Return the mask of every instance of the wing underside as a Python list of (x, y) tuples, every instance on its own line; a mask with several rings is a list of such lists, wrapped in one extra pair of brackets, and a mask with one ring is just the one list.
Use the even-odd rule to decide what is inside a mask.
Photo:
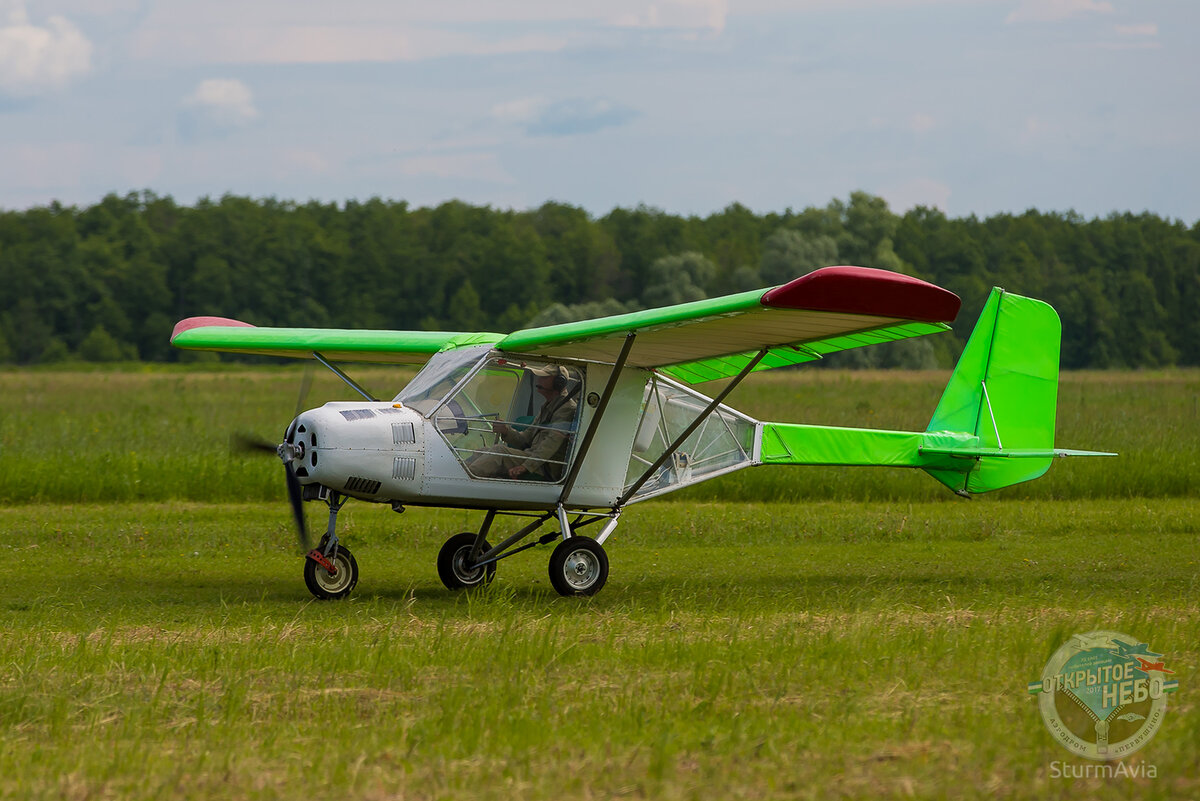
[(823, 268), (779, 287), (630, 314), (515, 332), (496, 343), (498, 349), (544, 356), (613, 362), (630, 334), (637, 334), (626, 363), (656, 369), (688, 384), (736, 375), (763, 348), (768, 352), (755, 369), (761, 370), (813, 361), (829, 353), (948, 330), (961, 302), (953, 293), (923, 281), (887, 271), (855, 267)]

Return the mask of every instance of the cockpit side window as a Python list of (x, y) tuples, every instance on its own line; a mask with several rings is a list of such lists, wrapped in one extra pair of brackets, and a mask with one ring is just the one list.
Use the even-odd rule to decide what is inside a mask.
[(565, 475), (574, 446), (580, 413), (580, 397), (584, 376), (578, 368), (551, 363), (521, 361), (493, 356), (435, 413), (438, 428), (473, 477), (489, 479), (559, 481)]

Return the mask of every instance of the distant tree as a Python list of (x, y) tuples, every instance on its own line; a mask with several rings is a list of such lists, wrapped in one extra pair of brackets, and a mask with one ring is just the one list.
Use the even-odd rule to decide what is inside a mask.
[(96, 325), (79, 345), (78, 354), (82, 360), (92, 362), (112, 362), (122, 360), (125, 355), (119, 342), (101, 325)]
[(485, 324), (483, 312), (480, 306), (480, 297), (468, 279), (454, 293), (447, 304), (445, 322), (452, 330), (468, 332), (481, 330), (485, 328)]
[(714, 278), (716, 269), (712, 262), (699, 253), (686, 252), (675, 256), (665, 256), (656, 260), (650, 267), (647, 274), (647, 282), (641, 296), (643, 304), (648, 307), (664, 306), (698, 300), (708, 297), (703, 288)]
[(539, 312), (526, 323), (525, 327), (533, 328), (605, 317), (638, 310), (637, 303), (623, 303), (613, 298), (602, 301), (595, 301), (578, 304), (565, 305), (560, 303), (554, 303)]
[(261, 325), (514, 331), (535, 318), (547, 322), (617, 313), (634, 307), (663, 305), (778, 284), (830, 263), (858, 264), (913, 274), (948, 288), (964, 300), (954, 334), (846, 355), (846, 363), (926, 365), (928, 341), (941, 364), (961, 346), (993, 285), (1046, 300), (1057, 308), (1063, 323), (1062, 365), (1072, 367), (1200, 364), (1200, 222), (1190, 225), (1146, 213), (1117, 213), (1089, 221), (1075, 213), (1028, 212), (952, 219), (938, 209), (916, 208), (897, 218), (883, 199), (860, 191), (822, 206), (759, 215), (737, 202), (707, 217), (673, 215), (652, 207), (619, 208), (596, 220), (581, 208), (551, 202), (529, 211), (502, 210), (453, 201), (429, 209), (380, 200), (301, 204), (228, 195), (183, 206), (149, 192), (109, 195), (90, 207), (47, 206), (0, 213), (0, 359), (22, 364), (68, 359), (77, 354), (108, 358), (114, 342), (121, 358), (191, 359), (168, 346), (171, 325), (183, 315), (218, 314)]
[(766, 287), (766, 282), (762, 277), (758, 269), (748, 265), (742, 265), (735, 270), (731, 277), (730, 284), (730, 290), (733, 292), (740, 292)]
[(72, 360), (72, 355), (66, 343), (60, 338), (56, 336), (52, 336), (45, 342), (36, 359), (37, 363), (48, 364), (56, 364)]
[(838, 264), (839, 260), (837, 242), (829, 235), (806, 235), (792, 229), (780, 228), (769, 237), (764, 244), (759, 273), (763, 282), (768, 285), (778, 285), (822, 267)]

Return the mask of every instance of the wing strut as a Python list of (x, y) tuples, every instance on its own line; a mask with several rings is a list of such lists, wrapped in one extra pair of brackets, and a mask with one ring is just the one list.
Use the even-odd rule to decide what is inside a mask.
[(612, 395), (621, 371), (625, 364), (637, 334), (631, 331), (627, 334), (621, 350), (614, 365), (590, 425), (586, 433), (567, 476), (558, 503), (560, 507), (566, 500), (573, 486)]
[(336, 375), (351, 388), (360, 394), (368, 401), (376, 402), (380, 399), (375, 398), (347, 375), (343, 371), (323, 357), (320, 353), (313, 351), (312, 356)]
[(663, 452), (660, 456), (623, 495), (616, 504), (616, 508), (623, 507), (628, 501), (720, 404), (723, 400), (757, 365), (768, 352), (769, 348), (763, 348), (743, 368), (722, 391)]

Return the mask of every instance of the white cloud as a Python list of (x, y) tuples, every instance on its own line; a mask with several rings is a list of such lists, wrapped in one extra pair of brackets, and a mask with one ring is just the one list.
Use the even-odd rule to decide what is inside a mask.
[(1006, 23), (1033, 22), (1054, 22), (1089, 13), (1110, 14), (1115, 10), (1113, 4), (1104, 0), (1022, 0), (1021, 5), (1007, 16)]
[(148, 28), (138, 32), (134, 37), (132, 51), (136, 57), (149, 60), (189, 61), (196, 63), (259, 63), (278, 64), (412, 61), (456, 55), (492, 55), (527, 52), (551, 52), (562, 49), (567, 43), (563, 37), (536, 34), (495, 38), (460, 32), (407, 26), (384, 21), (378, 24), (282, 25), (275, 23), (236, 26), (225, 24)]
[(73, 80), (91, 71), (92, 44), (68, 19), (57, 15), (50, 16), (42, 28), (30, 21), (23, 2), (19, 0), (0, 7), (0, 11), (7, 11), (0, 28), (0, 93), (18, 97), (28, 97), (63, 88)]
[(1114, 26), (1115, 31), (1122, 36), (1141, 37), (1150, 37), (1157, 36), (1158, 32), (1158, 26), (1154, 23), (1142, 23), (1144, 24), (1124, 25), (1118, 25)]
[(623, 27), (704, 29), (719, 33), (724, 29), (728, 12), (728, 0), (660, 0), (652, 3), (635, 3), (631, 9), (618, 11), (610, 17), (611, 23)]
[(180, 129), (185, 138), (200, 138), (212, 135), (221, 135), (246, 126), (259, 117), (259, 112), (255, 106), (251, 90), (241, 81), (234, 79), (209, 79), (200, 82), (192, 93), (184, 99), (180, 120)]
[(936, 127), (937, 123), (936, 119), (929, 114), (921, 113), (913, 113), (908, 120), (908, 126), (911, 131), (918, 134), (928, 133)]
[(1018, 135), (1018, 141), (1024, 146), (1055, 139), (1061, 136), (1061, 128), (1056, 124), (1036, 116), (1030, 116), (1025, 119)]
[(529, 123), (542, 113), (549, 101), (542, 97), (527, 97), (494, 105), (492, 109), (492, 116), (499, 121), (524, 124)]
[(493, 106), (492, 117), (500, 122), (520, 126), (529, 136), (568, 136), (593, 133), (608, 128), (621, 126), (639, 117), (641, 113), (630, 106), (602, 97), (583, 98), (579, 97), (550, 101), (541, 97), (527, 97)]
[(453, 3), (397, 3), (390, 0), (364, 0), (339, 6), (313, 0), (257, 0), (252, 4), (234, 0), (148, 0), (148, 11), (129, 41), (129, 52), (138, 59), (194, 63), (331, 63), (413, 61), (445, 57), (554, 52), (575, 44), (585, 45), (610, 38), (613, 27), (656, 29), (693, 36), (721, 34), (729, 14), (728, 0), (584, 0), (568, 3), (552, 0), (514, 0), (502, 4), (484, 0), (458, 0)]

